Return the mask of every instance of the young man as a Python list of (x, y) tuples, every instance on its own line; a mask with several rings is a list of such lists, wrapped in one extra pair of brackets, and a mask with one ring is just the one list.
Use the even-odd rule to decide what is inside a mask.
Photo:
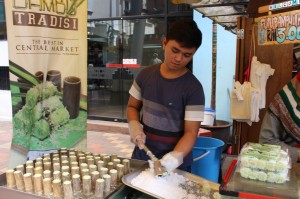
[(129, 92), (130, 96), (128, 103), (127, 118), (129, 125), (129, 129), (132, 142), (137, 145), (134, 150), (132, 156), (133, 159), (149, 160), (149, 158), (143, 149), (144, 144), (150, 149), (157, 158), (162, 158), (161, 163), (168, 171), (172, 171), (177, 168), (187, 171), (190, 171), (192, 160), (193, 162), (192, 150), (196, 140), (201, 121), (203, 121), (205, 100), (202, 85), (188, 69), (186, 66), (192, 59), (194, 54), (202, 42), (202, 34), (194, 20), (179, 20), (173, 23), (166, 37), (162, 43), (164, 51), (164, 59), (163, 63), (151, 66), (146, 68), (141, 71), (135, 80)]

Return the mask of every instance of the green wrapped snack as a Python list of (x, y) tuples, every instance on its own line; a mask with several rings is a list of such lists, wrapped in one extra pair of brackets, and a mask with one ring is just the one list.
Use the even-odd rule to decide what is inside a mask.
[(27, 104), (30, 108), (34, 108), (37, 103), (50, 97), (55, 95), (58, 91), (56, 86), (54, 86), (52, 82), (48, 81), (44, 83), (42, 83), (28, 90), (27, 94), (26, 95), (26, 106)]
[(57, 109), (63, 108), (63, 105), (61, 101), (60, 102), (60, 97), (56, 96), (52, 96), (40, 102), (34, 107), (33, 112), (33, 121), (35, 121), (40, 120), (44, 115), (44, 117), (48, 117), (48, 115), (52, 112)]
[(40, 140), (44, 140), (46, 138), (50, 135), (50, 126), (46, 120), (42, 119), (40, 120), (35, 122), (34, 124), (33, 133), (32, 135), (36, 137)]
[(23, 115), (21, 110), (19, 111), (15, 114), (15, 115), (13, 119), (13, 125), (16, 129), (20, 130), (24, 133), (25, 133), (25, 129), (24, 127), (25, 125), (23, 121)]
[(249, 168), (241, 168), (240, 171), (241, 176), (245, 178), (249, 178), (249, 176), (251, 173), (251, 169)]
[(47, 109), (47, 111), (52, 112), (57, 109), (63, 108), (64, 107), (61, 101), (60, 102), (60, 97), (56, 96), (52, 96), (47, 99), (41, 102), (43, 107)]
[(50, 114), (49, 118), (51, 127), (55, 130), (56, 130), (61, 126), (69, 121), (70, 116), (69, 113), (65, 107), (59, 109), (56, 109), (54, 112), (50, 113)]
[(32, 117), (31, 119), (32, 112), (29, 106), (25, 105), (24, 107), (15, 114), (14, 121), (13, 120), (15, 128), (22, 131), (24, 133), (30, 133), (32, 129)]
[(275, 183), (276, 174), (272, 172), (268, 172), (267, 175), (268, 176), (267, 179), (268, 182)]
[(260, 171), (258, 173), (258, 179), (259, 181), (263, 181), (263, 182), (267, 181), (267, 179), (268, 177), (266, 172)]
[(33, 116), (33, 121), (37, 121), (41, 119), (43, 116), (43, 106), (41, 102), (37, 103), (37, 105), (33, 108), (32, 112)]
[(39, 88), (36, 86), (37, 87), (30, 88), (27, 93), (26, 96), (26, 105), (30, 107), (31, 109), (35, 107), (34, 106), (38, 103), (40, 94)]
[(50, 97), (55, 95), (58, 91), (56, 86), (50, 81), (48, 81), (39, 85), (37, 86), (39, 86), (41, 91), (41, 96), (40, 94), (41, 99), (46, 99)]

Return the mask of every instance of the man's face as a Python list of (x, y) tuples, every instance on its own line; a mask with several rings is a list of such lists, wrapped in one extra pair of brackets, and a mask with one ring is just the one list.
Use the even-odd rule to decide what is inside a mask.
[(185, 68), (187, 64), (191, 61), (196, 50), (196, 48), (195, 47), (191, 48), (182, 47), (179, 43), (174, 40), (169, 40), (168, 42), (165, 38), (163, 41), (163, 47), (165, 51), (164, 54), (164, 61), (166, 65), (169, 69), (175, 70), (179, 70)]

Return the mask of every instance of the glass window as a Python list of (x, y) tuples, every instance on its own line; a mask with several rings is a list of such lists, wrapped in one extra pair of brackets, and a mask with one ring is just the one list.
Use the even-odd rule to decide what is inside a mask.
[(115, 1), (109, 0), (89, 0), (88, 4), (88, 8), (90, 15), (89, 19), (94, 19), (114, 17), (130, 16), (145, 15), (151, 15), (164, 14), (165, 12), (166, 4), (166, 0), (113, 0)]
[(6, 40), (6, 23), (5, 16), (4, 1), (2, 1), (0, 0), (0, 40)]
[(95, 27), (89, 28), (88, 47), (88, 94), (89, 116), (96, 117), (125, 119), (127, 104), (129, 97), (128, 92), (136, 76), (141, 69), (155, 63), (160, 63), (163, 58), (162, 43), (161, 39), (165, 34), (164, 18), (148, 19), (112, 20), (94, 21)]

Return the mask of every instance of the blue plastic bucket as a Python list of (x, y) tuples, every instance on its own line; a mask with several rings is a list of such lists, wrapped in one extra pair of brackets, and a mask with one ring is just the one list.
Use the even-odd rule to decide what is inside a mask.
[(221, 160), (222, 148), (224, 144), (225, 143), (221, 140), (214, 138), (209, 137), (205, 137), (199, 136), (201, 137), (198, 137), (195, 144), (193, 148), (193, 158), (194, 160), (192, 164), (191, 171), (194, 174), (209, 180), (218, 183)]

